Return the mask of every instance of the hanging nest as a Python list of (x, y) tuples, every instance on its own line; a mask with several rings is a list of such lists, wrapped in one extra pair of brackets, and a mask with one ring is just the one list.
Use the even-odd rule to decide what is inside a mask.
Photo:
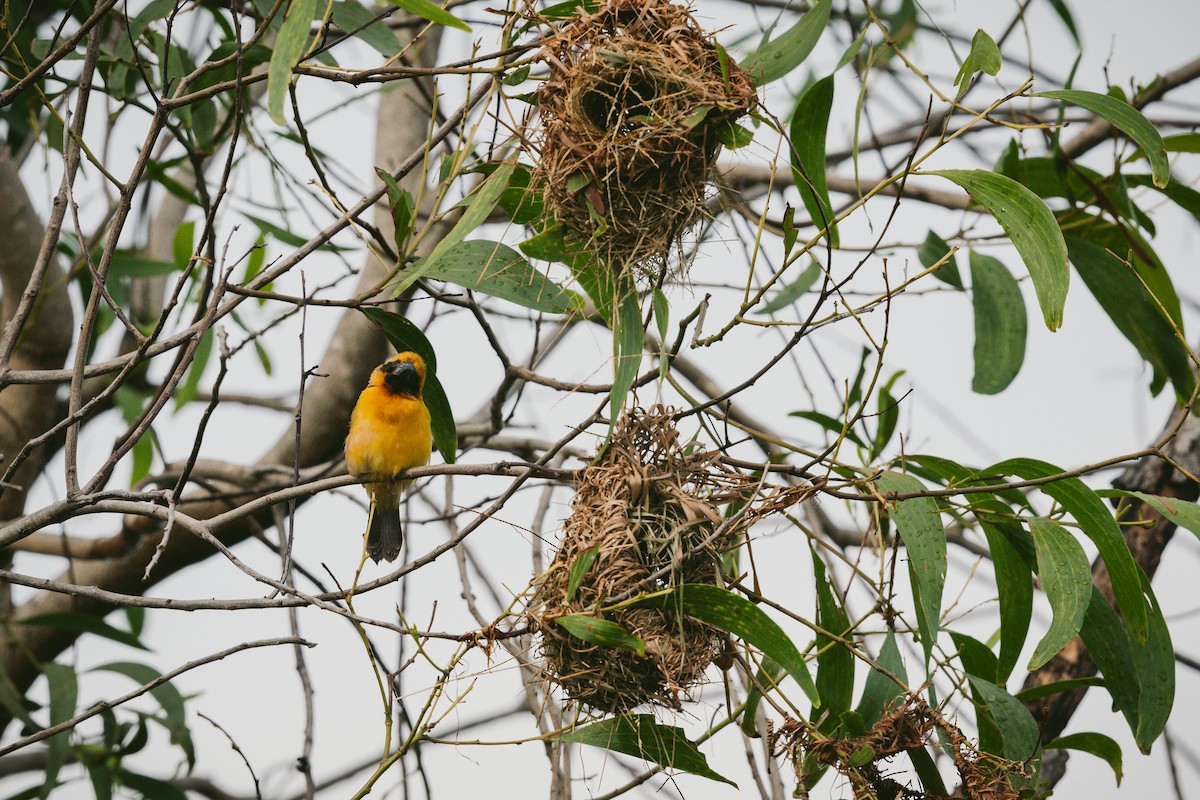
[[(772, 743), (793, 761), (797, 773), (798, 797), (807, 798), (806, 784), (826, 768), (831, 768), (847, 778), (854, 800), (952, 800), (947, 796), (911, 787), (888, 776), (880, 767), (887, 767), (887, 760), (902, 753), (926, 746), (936, 731), (955, 766), (960, 780), (959, 792), (953, 796), (973, 800), (1029, 800), (1044, 796), (1038, 789), (1034, 774), (1028, 764), (981, 751), (959, 729), (914, 693), (886, 712), (864, 736), (840, 739), (812, 733), (810, 725), (793, 720), (772, 734)], [(862, 755), (869, 752), (871, 758), (863, 763)]]
[[(541, 578), (528, 611), (532, 625), (538, 631), (547, 677), (560, 685), (569, 697), (600, 711), (618, 713), (649, 702), (678, 708), (680, 693), (697, 684), (721, 648), (722, 636), (716, 629), (685, 615), (648, 607), (598, 611), (614, 601), (681, 584), (721, 584), (720, 553), (735, 542), (742, 529), (733, 525), (719, 532), (723, 520), (717, 506), (746, 497), (746, 478), (718, 463), (717, 454), (680, 440), (669, 409), (657, 406), (648, 411), (636, 410), (622, 417), (606, 449), (594, 463), (582, 470), (562, 541), (548, 571)], [(570, 634), (555, 619), (574, 614), (593, 616), (616, 624), (646, 644), (644, 657), (631, 650), (592, 643)]]
[(545, 51), (550, 76), (536, 94), (541, 125), (531, 124), (528, 139), (540, 152), (537, 181), (548, 207), (576, 243), (620, 273), (629, 267), (654, 277), (666, 266), (670, 251), (703, 211), (707, 185), (723, 135), (735, 130), (733, 122), (747, 112), (756, 100), (755, 90), (745, 72), (730, 60), (685, 8), (665, 0), (600, 0), (594, 14), (581, 10), (548, 39)]

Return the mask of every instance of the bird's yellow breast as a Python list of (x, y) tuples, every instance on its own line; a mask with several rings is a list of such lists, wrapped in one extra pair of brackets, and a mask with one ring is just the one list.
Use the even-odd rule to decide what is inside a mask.
[(370, 386), (362, 392), (353, 412), (345, 449), (348, 472), (357, 476), (373, 476), (385, 479), (400, 471), (427, 464), (431, 455), (432, 441), (429, 412), (421, 400), (411, 396), (393, 394), (382, 386)]

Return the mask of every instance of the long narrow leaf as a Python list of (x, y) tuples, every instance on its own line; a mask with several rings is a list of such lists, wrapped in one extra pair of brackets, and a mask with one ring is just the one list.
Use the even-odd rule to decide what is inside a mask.
[[(48, 663), (43, 666), (43, 673), (47, 679), (49, 694), (49, 722), (51, 726), (64, 722), (74, 716), (77, 707), (78, 693), (78, 682), (75, 670), (68, 665), (57, 663)], [(71, 730), (65, 730), (47, 739), (47, 759), (42, 797), (47, 797), (56, 784), (59, 771), (65, 762), (70, 744)]]
[(579, 614), (556, 617), (553, 621), (568, 631), (571, 635), (589, 643), (629, 650), (644, 658), (646, 652), (645, 641), (631, 634), (617, 623), (591, 616)]
[(764, 85), (785, 76), (802, 63), (812, 51), (828, 23), (832, 7), (832, 0), (817, 0), (795, 25), (776, 38), (766, 43), (742, 61), (741, 65), (748, 73), (756, 85)]
[(842, 637), (852, 635), (848, 616), (840, 604), (827, 578), (824, 564), (815, 550), (811, 552), (813, 562), (817, 599), (817, 620), (820, 627), (839, 638), (818, 634), (816, 638), (817, 661), (816, 688), (822, 702), (819, 709), (814, 709), (812, 717), (815, 721), (827, 713), (826, 719), (821, 725), (821, 730), (831, 732), (837, 727), (840, 715), (851, 708), (854, 684), (855, 655), (838, 640)]
[(1170, 166), (1163, 140), (1157, 129), (1139, 111), (1123, 101), (1107, 95), (1082, 90), (1064, 89), (1040, 93), (1036, 96), (1062, 100), (1084, 108), (1103, 118), (1134, 141), (1148, 155), (1155, 184), (1159, 188), (1166, 186), (1170, 178)]
[[(1135, 741), (1142, 753), (1149, 753), (1152, 745), (1163, 732), (1170, 717), (1175, 695), (1175, 657), (1169, 629), (1162, 611), (1154, 597), (1150, 595), (1152, 607), (1149, 617), (1149, 634), (1144, 647), (1133, 647), (1133, 660), (1140, 682), (1138, 725), (1134, 734)], [(1142, 574), (1143, 585), (1149, 590), (1149, 580)]]
[(984, 170), (943, 170), (926, 173), (945, 177), (966, 190), (976, 201), (990, 212), (1008, 235), (1029, 271), (1046, 325), (1052, 331), (1061, 327), (1069, 280), (1067, 248), (1056, 219), (1044, 202), (1028, 189), (1006, 176)]
[(877, 661), (878, 666), (891, 674), (890, 676), (874, 668), (868, 673), (861, 697), (856, 709), (863, 719), (865, 725), (870, 728), (888, 711), (892, 709), (894, 701), (905, 696), (907, 680), (905, 665), (897, 643), (894, 630), (889, 630), (884, 639)]
[[(1135, 640), (1142, 642), (1146, 640), (1148, 625), (1148, 604), (1144, 596), (1140, 569), (1134, 561), (1119, 527), (1101, 498), (1078, 478), (1066, 478), (1041, 485), (1041, 490), (1057, 501), (1071, 514), (1098, 549), (1112, 578), (1113, 590), (1123, 615)], [(1026, 479), (1044, 478), (1061, 473), (1060, 469), (1048, 463), (1032, 459), (1012, 459), (988, 468), (988, 472), (1005, 475), (1014, 475)]]
[(697, 584), (688, 584), (677, 588), (674, 592), (649, 597), (638, 603), (661, 607), (685, 614), (733, 634), (754, 647), (785, 669), (815, 705), (820, 703), (818, 692), (800, 651), (782, 629), (757, 606), (745, 599), (721, 587)]
[(651, 714), (638, 715), (624, 715), (601, 720), (560, 734), (555, 738), (559, 741), (571, 742), (589, 745), (632, 756), (673, 769), (735, 786), (733, 782), (710, 769), (705, 757), (687, 737), (681, 728), (663, 725), (657, 722)]
[(560, 314), (570, 311), (574, 304), (569, 293), (536, 269), (516, 251), (502, 243), (484, 240), (463, 241), (446, 251), (433, 267), (426, 270), (425, 277), (449, 282), (481, 293), (500, 298), (537, 311)]
[(834, 76), (830, 75), (817, 81), (801, 95), (794, 110), (789, 128), (792, 150), (791, 157), (794, 182), (816, 229), (827, 229), (830, 245), (838, 248), (839, 238), (826, 179), (826, 140), (828, 124), (834, 96)]
[[(928, 663), (938, 633), (942, 598), (947, 569), (946, 539), (937, 504), (932, 498), (913, 498), (895, 503), (892, 518), (907, 550), (921, 643)], [(894, 472), (884, 472), (874, 480), (880, 493), (902, 493), (924, 491), (924, 485), (914, 477)]]
[(272, 120), (281, 126), (287, 123), (282, 110), (292, 76), (292, 72), (308, 48), (311, 38), (311, 24), (319, 15), (323, 4), (318, 0), (291, 0), (276, 39), (268, 70), (268, 111)]
[(1053, 614), (1052, 624), (1037, 645), (1028, 666), (1030, 672), (1042, 666), (1078, 634), (1091, 598), (1091, 570), (1087, 555), (1077, 540), (1065, 529), (1049, 520), (1035, 518), (1030, 520), (1030, 530), (1036, 546), (1039, 580), (1050, 604)]
[(430, 274), (440, 266), (440, 262), (471, 233), (485, 222), (508, 187), (509, 180), (515, 169), (515, 163), (507, 162), (496, 168), (484, 181), (467, 201), (467, 208), (454, 226), (437, 244), (429, 255), (419, 260), (409, 269), (403, 273), (394, 293), (398, 296), (418, 279)]
[[(1033, 582), (1030, 567), (1010, 538), (1015, 533), (1024, 533), (1023, 529), (1012, 523), (980, 518), (980, 526), (987, 540), (995, 574), (1000, 614), (1000, 649), (997, 668), (997, 681), (1006, 681), (1018, 661), (1026, 639), (1031, 620), (1033, 600)], [(1000, 503), (993, 501), (998, 508), (1004, 508)]]
[(610, 431), (622, 411), (641, 365), (645, 340), (645, 336), (637, 294), (631, 290), (625, 291), (618, 307), (613, 333), (614, 361), (614, 378), (610, 396), (609, 410), (610, 416)]
[(996, 258), (971, 251), (970, 260), (975, 327), (973, 391), (983, 394), (998, 394), (1014, 380), (1024, 362), (1027, 335), (1027, 317), (1024, 301), (1018, 284), (1006, 267)]
[(1003, 756), (1014, 761), (1024, 761), (1032, 756), (1038, 744), (1038, 725), (1026, 707), (1004, 689), (977, 676), (967, 675), (971, 688), (978, 693), (996, 725), (1003, 740)]
[(1046, 744), (1044, 749), (1067, 749), (1085, 752), (1100, 758), (1107, 762), (1113, 770), (1117, 786), (1121, 783), (1123, 774), (1122, 763), (1122, 752), (1119, 744), (1109, 736), (1095, 732), (1080, 732), (1058, 738)]
[(1170, 380), (1178, 397), (1184, 400), (1190, 396), (1195, 379), (1187, 346), (1179, 339), (1172, 321), (1147, 290), (1134, 270), (1103, 247), (1090, 241), (1068, 237), (1067, 244), (1071, 260), (1083, 281), (1117, 328), (1151, 366), (1156, 374)]

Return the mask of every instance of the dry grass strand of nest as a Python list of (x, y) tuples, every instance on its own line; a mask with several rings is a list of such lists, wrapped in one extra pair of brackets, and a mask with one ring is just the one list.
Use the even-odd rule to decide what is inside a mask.
[[(592, 614), (615, 599), (682, 584), (720, 584), (719, 550), (733, 541), (741, 530), (721, 530), (720, 505), (746, 496), (747, 478), (719, 464), (716, 454), (680, 441), (670, 410), (661, 406), (624, 415), (598, 460), (581, 471), (563, 539), (547, 572), (542, 576), (528, 612), (538, 632), (548, 678), (559, 684), (570, 698), (601, 711), (618, 713), (649, 702), (678, 708), (680, 695), (699, 682), (721, 646), (722, 634), (698, 620), (658, 608), (625, 608), (600, 614), (645, 642), (645, 658), (629, 650), (590, 643), (569, 634), (553, 620), (569, 614)], [(574, 587), (570, 586), (572, 567), (593, 556), (591, 566)]]
[[(847, 779), (855, 800), (951, 800), (943, 795), (912, 788), (884, 774), (880, 767), (886, 759), (927, 744), (934, 732), (940, 732), (960, 777), (960, 792), (954, 795), (972, 800), (1024, 800), (1041, 796), (1028, 764), (982, 751), (967, 738), (957, 726), (947, 720), (915, 694), (910, 694), (903, 703), (886, 712), (862, 737), (828, 738), (813, 732), (807, 723), (792, 721), (773, 734), (773, 744), (786, 752), (795, 766), (801, 797), (807, 797), (806, 781), (824, 767), (832, 768)], [(872, 757), (865, 763), (859, 764), (856, 758), (868, 748)]]
[(748, 111), (757, 97), (746, 73), (726, 57), (685, 8), (667, 0), (603, 0), (594, 14), (581, 11), (549, 38), (545, 51), (551, 74), (536, 95), (541, 120), (527, 138), (540, 149), (537, 183), (555, 217), (578, 243), (620, 273), (629, 267), (652, 277), (667, 265), (670, 251), (702, 213), (708, 181), (721, 143), (719, 132)]

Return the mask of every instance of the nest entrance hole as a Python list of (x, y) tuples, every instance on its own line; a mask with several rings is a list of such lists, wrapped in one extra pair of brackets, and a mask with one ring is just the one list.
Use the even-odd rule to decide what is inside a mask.
[(651, 110), (659, 95), (659, 86), (652, 76), (641, 70), (630, 70), (614, 75), (604, 75), (604, 79), (583, 94), (579, 102), (582, 115), (599, 131), (614, 131), (621, 134), (631, 133), (638, 126), (654, 122)]

